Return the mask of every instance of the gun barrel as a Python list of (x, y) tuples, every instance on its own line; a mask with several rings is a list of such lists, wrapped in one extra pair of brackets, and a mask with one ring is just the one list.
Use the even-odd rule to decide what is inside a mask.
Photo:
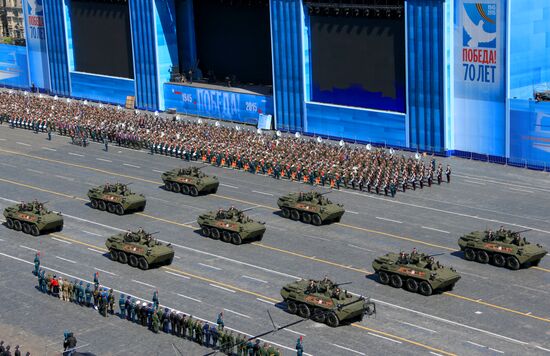
[(426, 256), (428, 257), (432, 257), (444, 255), (444, 253), (436, 253), (438, 254), (432, 254)]
[(513, 232), (516, 234), (518, 234), (526, 232), (532, 231), (532, 229), (526, 229), (524, 230), (520, 230), (522, 231)]
[(253, 209), (257, 207), (255, 206), (251, 207), (250, 207), (243, 210), (241, 210), (241, 212), (245, 212)]
[(333, 285), (335, 286), (339, 286), (351, 284), (354, 282), (345, 282), (343, 283), (337, 283)]

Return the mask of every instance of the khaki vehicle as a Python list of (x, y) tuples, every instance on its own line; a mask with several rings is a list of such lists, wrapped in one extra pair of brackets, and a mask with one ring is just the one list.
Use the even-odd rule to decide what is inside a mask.
[(61, 231), (64, 223), (61, 213), (49, 211), (45, 208), (44, 203), (34, 201), (30, 203), (22, 203), (9, 207), (4, 210), (3, 214), (6, 219), (5, 225), (9, 228), (18, 231), (22, 231), (27, 234), (38, 236), (44, 232), (55, 231)]
[(201, 194), (205, 194), (216, 193), (220, 182), (216, 176), (209, 176), (200, 171), (200, 167), (192, 167), (190, 168), (181, 168), (168, 171), (162, 174), (161, 177), (165, 185), (166, 190), (195, 197)]
[(327, 193), (320, 193), (312, 191), (305, 193), (290, 193), (278, 199), (277, 204), (281, 210), (283, 218), (289, 218), (293, 220), (300, 220), (305, 223), (319, 226), (325, 223), (332, 222), (339, 222), (345, 211), (342, 205), (333, 203), (323, 195)]
[(266, 229), (264, 223), (255, 221), (246, 216), (244, 212), (251, 209), (239, 210), (232, 207), (227, 210), (220, 209), (217, 211), (211, 211), (199, 216), (197, 221), (201, 229), (201, 234), (206, 237), (209, 237), (215, 240), (221, 239), (224, 242), (230, 242), (236, 245), (239, 245), (246, 241), (261, 240)]
[(117, 183), (115, 184), (106, 184), (90, 189), (87, 194), (90, 199), (92, 208), (110, 212), (119, 215), (123, 215), (127, 212), (132, 211), (144, 211), (146, 203), (145, 195), (134, 193), (130, 190), (126, 184)]

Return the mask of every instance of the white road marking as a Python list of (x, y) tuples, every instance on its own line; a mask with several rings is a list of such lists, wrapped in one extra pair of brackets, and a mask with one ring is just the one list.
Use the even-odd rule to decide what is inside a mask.
[(31, 145), (26, 143), (20, 142), (16, 142), (17, 144), (25, 146), (31, 147)]
[(38, 250), (22, 245), (19, 245), (19, 247), (30, 250), (36, 252), (38, 252)]
[(188, 279), (188, 280), (191, 278), (183, 275), (168, 271), (164, 271), (167, 273), (181, 278)]
[(437, 331), (423, 327), (410, 323), (402, 321), (396, 320), (398, 322), (402, 324), (408, 325), (412, 327), (413, 327), (430, 332), (435, 333), (437, 333)]
[(270, 301), (265, 300), (261, 298), (256, 298), (257, 300), (262, 302), (265, 303), (272, 305), (274, 305), (276, 304)]
[(533, 312), (530, 312), (526, 313), (526, 315), (531, 315), (532, 313)]
[(227, 187), (235, 189), (239, 189), (238, 187), (234, 186), (221, 183), (219, 184), (222, 186)]
[(107, 159), (99, 158), (97, 158), (95, 159), (100, 161), (112, 163), (112, 161)]
[(253, 190), (252, 192), (255, 193), (263, 195), (271, 196), (275, 196), (273, 194), (269, 193), (262, 192)]
[(489, 350), (499, 353), (504, 354), (504, 352), (493, 348), (489, 348)]
[(166, 200), (151, 196), (149, 196), (146, 198), (155, 200), (160, 201), (166, 203), (171, 203), (171, 202)]
[(450, 232), (445, 230), (442, 230), (435, 228), (423, 226), (420, 227), (422, 228), (430, 230), (439, 232), (443, 233), (450, 234)]
[(214, 284), (210, 284), (212, 283), (208, 284), (213, 287), (221, 289), (232, 293), (236, 293), (236, 291)]
[(392, 222), (401, 224), (403, 222), (396, 220), (380, 217), (376, 217), (376, 219)]
[(346, 210), (346, 213), (349, 213), (357, 215), (360, 213), (354, 211), (348, 210)]
[(69, 156), (70, 155), (81, 157), (84, 157), (84, 155), (71, 152), (68, 152)]
[(51, 237), (51, 239), (64, 243), (68, 244), (72, 244), (71, 242), (60, 239), (53, 237)]
[(482, 182), (473, 181), (469, 180), (465, 180), (463, 181), (469, 183), (473, 184), (482, 185), (486, 185), (486, 183)]
[(177, 256), (173, 256), (177, 259), (181, 259), (181, 257)]
[(197, 220), (191, 220), (193, 221), (184, 222), (183, 225), (190, 225), (197, 222), (195, 221)]
[(246, 318), (251, 319), (251, 317), (247, 315), (234, 311), (230, 309), (224, 308), (224, 312), (225, 311), (241, 316)]
[(441, 354), (430, 351), (430, 354), (437, 356), (444, 356), (442, 355)]
[(478, 311), (476, 311), (475, 314), (479, 315), (483, 313), (484, 312)]
[(161, 174), (165, 172), (164, 171), (156, 170), (153, 169), (152, 171), (154, 172), (161, 173)]
[(366, 356), (366, 354), (362, 352), (357, 351), (343, 346), (336, 344), (332, 343), (330, 344), (336, 347), (353, 353), (361, 355)]
[(4, 241), (6, 240), (0, 239), (0, 241)]
[(87, 248), (88, 250), (98, 253), (102, 254), (105, 252), (101, 251), (91, 248)]
[(42, 149), (55, 152), (58, 150), (55, 149), (46, 147), (42, 147)]
[(179, 296), (187, 299), (192, 300), (199, 303), (202, 303), (202, 301), (198, 299), (194, 298), (181, 294), (176, 294)]
[(485, 346), (480, 344), (474, 343), (476, 342), (469, 341), (467, 340), (466, 342), (475, 346), (476, 346), (484, 348), (488, 348)]
[(533, 191), (525, 189), (517, 188), (509, 188), (509, 190), (514, 191), (529, 193), (534, 193)]
[(11, 164), (0, 162), (0, 164), (8, 167), (17, 168), (16, 166)]
[(292, 333), (303, 336), (305, 336), (307, 335), (293, 330), (292, 329), (284, 328), (286, 329), (282, 329)]
[(472, 179), (481, 180), (487, 182), (515, 187), (529, 188), (543, 191), (548, 192), (550, 192), (550, 190), (546, 189), (529, 186), (524, 186), (522, 185), (509, 183), (496, 180), (490, 179), (487, 177), (476, 178), (476, 177), (457, 174), (453, 174), (454, 176)]
[(537, 348), (544, 351), (550, 352), (550, 349), (547, 349), (540, 346), (534, 346)]
[(0, 138), (0, 141), (6, 141), (6, 139), (4, 138)]
[(116, 274), (109, 271), (108, 271), (94, 267), (95, 270), (105, 273), (115, 276), (116, 276)]
[(217, 270), (222, 270), (222, 269), (217, 267), (201, 263), (197, 263), (200, 265), (204, 267), (205, 267)]
[(44, 174), (44, 172), (37, 170), (28, 168), (25, 170), (32, 172), (40, 174)]
[(122, 164), (125, 166), (136, 168), (138, 168), (138, 169), (142, 167), (135, 165), (124, 163)]
[(396, 340), (380, 335), (374, 333), (368, 332), (368, 334), (373, 336), (388, 340), (389, 341), (400, 344), (403, 342)]
[(263, 280), (252, 277), (246, 275), (242, 275), (241, 277), (252, 280), (257, 281), (263, 283), (268, 283), (268, 282)]
[(95, 236), (102, 237), (102, 235), (95, 233), (84, 230), (81, 231), (87, 234)]
[(55, 175), (55, 177), (66, 180), (70, 181), (74, 181), (76, 179), (69, 177), (67, 177), (59, 175)]
[(512, 284), (517, 287), (524, 288), (524, 289), (536, 292), (541, 292), (545, 294), (549, 294), (549, 293), (543, 290), (539, 290), (537, 289), (524, 286), (516, 284)]
[(370, 252), (374, 252), (375, 251), (365, 248), (350, 244), (347, 245), (350, 246), (350, 247), (358, 249), (363, 250)]
[(153, 288), (157, 288), (154, 286), (140, 281), (134, 280), (132, 279), (133, 282), (147, 286)]
[(305, 237), (311, 238), (324, 241), (331, 241), (331, 240), (317, 236), (307, 235), (308, 234), (303, 234), (304, 238)]
[(476, 274), (469, 273), (461, 271), (458, 273), (468, 275), (473, 277), (480, 278), (486, 280), (490, 278), (486, 277)]
[(63, 257), (55, 256), (57, 259), (63, 260), (71, 263), (76, 264), (76, 262), (75, 261), (64, 258)]

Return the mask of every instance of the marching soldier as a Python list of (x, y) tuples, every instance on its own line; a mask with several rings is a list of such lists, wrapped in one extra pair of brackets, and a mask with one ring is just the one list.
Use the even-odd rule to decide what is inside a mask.
[(447, 164), (445, 172), (447, 180), (447, 183), (450, 183), (451, 173), (451, 168), (449, 164)]

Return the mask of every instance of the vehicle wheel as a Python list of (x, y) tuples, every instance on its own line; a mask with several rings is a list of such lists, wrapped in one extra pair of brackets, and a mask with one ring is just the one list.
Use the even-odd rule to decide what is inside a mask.
[(316, 226), (318, 226), (322, 225), (322, 221), (321, 217), (317, 214), (313, 214), (312, 217), (312, 224)]
[(222, 231), (221, 234), (221, 239), (222, 241), (227, 243), (231, 242), (231, 232), (227, 231)]
[(335, 313), (333, 312), (329, 312), (326, 316), (326, 324), (331, 327), (337, 327), (339, 324), (339, 320)]
[(390, 281), (392, 286), (396, 288), (400, 288), (403, 286), (403, 282), (400, 276), (395, 274), (391, 276)]
[(492, 259), (493, 263), (495, 266), (502, 267), (506, 265), (506, 260), (504, 256), (500, 254), (494, 254)]
[(37, 226), (35, 225), (31, 225), (31, 227), (30, 234), (34, 236), (39, 236), (40, 234), (40, 232)]
[(293, 301), (287, 301), (287, 308), (288, 312), (292, 314), (296, 314), (298, 310), (298, 308), (297, 304)]
[(478, 262), (485, 264), (489, 262), (489, 256), (486, 251), (480, 250), (478, 252), (477, 250), (476, 258)]
[(464, 251), (464, 256), (466, 260), (470, 261), (474, 261), (476, 258), (476, 253), (473, 249), (469, 248), (466, 248)]
[(310, 224), (312, 219), (311, 216), (311, 214), (306, 212), (303, 212), (301, 216), (301, 221), (307, 224)]
[(14, 227), (14, 222), (11, 218), (7, 218), (6, 221), (6, 225), (9, 229), (13, 229)]
[(165, 187), (164, 185), (165, 190), (170, 191), (172, 191), (172, 183), (167, 181), (166, 183), (165, 181)]
[(216, 228), (211, 228), (210, 236), (211, 238), (216, 240), (220, 239), (220, 231)]
[(105, 211), (107, 207), (105, 202), (101, 200), (99, 201), (98, 202), (98, 209), (102, 211)]
[(30, 225), (28, 223), (24, 222), (23, 224), (22, 222), (22, 230), (25, 234), (29, 234), (30, 232)]
[(94, 209), (98, 209), (98, 201), (96, 199), (92, 199), (91, 202), (91, 207)]
[(297, 210), (293, 209), (290, 213), (290, 217), (291, 219), (296, 221), (300, 219), (300, 214)]
[(433, 290), (430, 284), (426, 281), (422, 281), (419, 285), (419, 293), (425, 296), (430, 296), (433, 292)]
[(317, 310), (313, 310), (312, 315), (312, 320), (316, 321), (314, 322), (325, 323), (326, 319), (326, 315), (324, 311), (319, 309), (315, 309)]
[(109, 250), (110, 259), (113, 261), (117, 261), (118, 259), (118, 254), (116, 250), (110, 249), (112, 250)]
[(140, 257), (138, 261), (138, 267), (142, 270), (147, 270), (149, 268), (149, 264), (145, 258), (144, 257)]
[(123, 264), (126, 264), (128, 261), (128, 257), (125, 252), (119, 251), (121, 252), (117, 252), (118, 256), (118, 261)]
[(176, 193), (180, 193), (181, 192), (181, 188), (179, 184), (177, 183), (173, 183), (172, 186), (172, 191)]
[(203, 236), (208, 237), (209, 237), (211, 232), (209, 228), (205, 226), (201, 228), (201, 232)]
[(125, 212), (123, 207), (121, 206), (123, 205), (117, 204), (115, 207), (115, 211), (117, 215), (124, 215)]
[(22, 225), (20, 221), (16, 220), (15, 221), (14, 219), (13, 224), (14, 227), (13, 227), (15, 231), (21, 231), (22, 227)]
[(520, 268), (520, 264), (518, 260), (515, 256), (509, 256), (506, 260), (506, 264), (509, 269), (513, 270), (517, 270)]
[(381, 271), (379, 272), (378, 273), (378, 277), (381, 284), (387, 285), (390, 281), (390, 277), (386, 272), (382, 271)]
[(182, 184), (181, 187), (181, 193), (185, 195), (188, 195), (189, 193), (189, 186), (185, 185)]
[(111, 203), (108, 203), (107, 205), (107, 209), (109, 213), (115, 213), (116, 209), (115, 205)]
[(128, 264), (133, 267), (137, 267), (138, 265), (138, 258), (134, 255), (129, 255), (128, 258)]
[(418, 284), (416, 280), (411, 278), (410, 278), (406, 280), (406, 286), (409, 291), (415, 293), (418, 291)]
[(189, 189), (189, 194), (194, 197), (198, 196), (199, 194), (199, 193), (197, 188), (193, 186), (192, 185)]
[(231, 243), (235, 244), (233, 245), (238, 245), (242, 244), (242, 239), (239, 233), (232, 233), (231, 236)]
[(534, 266), (535, 267), (539, 265), (540, 261), (540, 259), (539, 259), (537, 260), (536, 260), (530, 263), (530, 266)]
[(289, 209), (287, 208), (283, 208), (281, 209), (282, 211), (282, 215), (283, 217), (288, 219), (289, 217), (290, 219), (290, 214), (291, 214)]
[(311, 316), (311, 312), (309, 308), (306, 304), (300, 304), (298, 307), (298, 315), (303, 318), (308, 318)]

